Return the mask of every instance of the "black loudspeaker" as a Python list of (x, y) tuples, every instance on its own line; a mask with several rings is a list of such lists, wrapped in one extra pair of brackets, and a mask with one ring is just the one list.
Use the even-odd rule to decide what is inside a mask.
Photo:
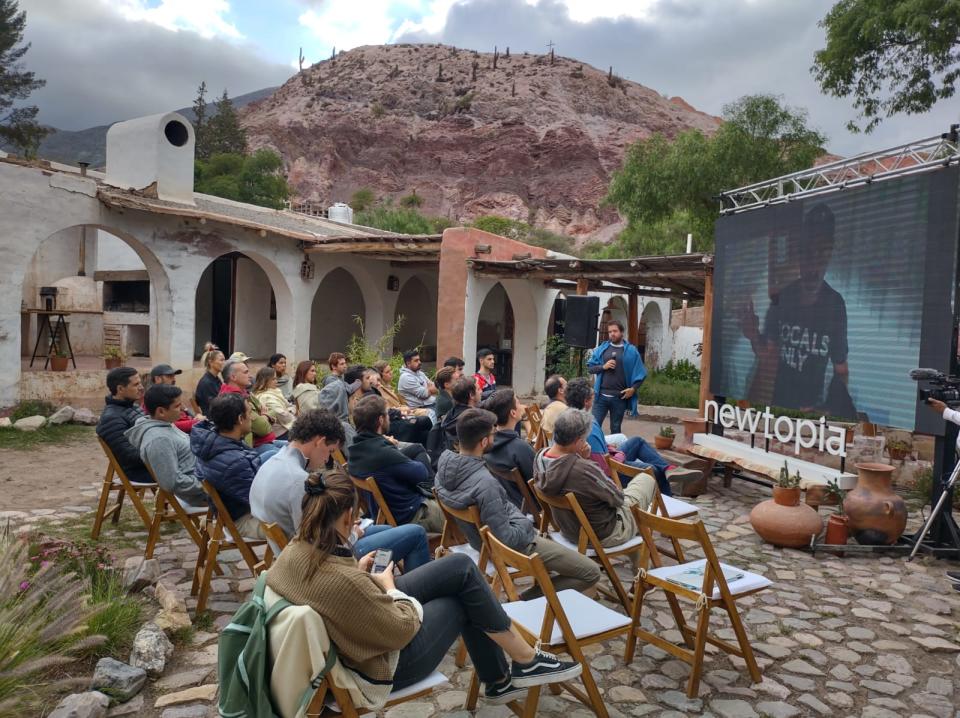
[(599, 309), (599, 297), (591, 296), (573, 295), (566, 298), (565, 314), (564, 337), (567, 346), (581, 348), (592, 348), (597, 345)]

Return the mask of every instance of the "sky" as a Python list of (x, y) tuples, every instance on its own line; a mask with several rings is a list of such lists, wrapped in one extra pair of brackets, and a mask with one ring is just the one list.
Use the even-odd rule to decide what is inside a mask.
[(40, 109), (39, 121), (55, 127), (74, 130), (191, 105), (201, 80), (216, 96), (226, 89), (232, 97), (285, 82), (296, 70), (300, 47), (308, 64), (329, 57), (334, 48), (346, 50), (363, 45), (402, 42), (439, 42), (482, 51), (509, 46), (513, 52), (544, 52), (551, 41), (557, 53), (603, 69), (613, 66), (615, 73), (671, 96), (678, 95), (700, 110), (719, 115), (724, 105), (744, 95), (764, 92), (782, 95), (787, 104), (808, 110), (810, 124), (826, 134), (830, 152), (846, 155), (881, 149), (942, 132), (960, 118), (960, 103), (939, 103), (929, 114), (888, 118), (871, 135), (849, 133), (844, 126), (856, 116), (850, 101), (822, 95), (810, 71), (814, 52), (824, 46), (824, 32), (818, 25), (834, 0), (19, 0), (27, 15), (26, 40), (33, 43), (24, 63), (48, 84), (30, 98)]

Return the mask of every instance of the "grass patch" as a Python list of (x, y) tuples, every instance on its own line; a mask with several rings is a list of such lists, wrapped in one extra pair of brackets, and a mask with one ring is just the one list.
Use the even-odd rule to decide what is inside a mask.
[(139, 598), (127, 594), (122, 584), (121, 571), (114, 569), (98, 569), (89, 576), (91, 587), (91, 600), (97, 613), (88, 623), (88, 634), (106, 636), (106, 641), (92, 650), (91, 657), (98, 658), (109, 656), (125, 656), (129, 654), (134, 638), (142, 623), (143, 605)]
[(169, 637), (175, 647), (182, 647), (191, 645), (196, 632), (193, 626), (184, 626), (173, 631)]
[(31, 416), (40, 415), (48, 418), (56, 409), (53, 404), (45, 401), (35, 400), (29, 400), (21, 402), (14, 407), (9, 416), (12, 422), (16, 422), (17, 420)]
[(214, 628), (214, 616), (210, 610), (196, 614), (193, 622), (193, 626), (196, 631), (209, 632)]
[(700, 384), (687, 381), (680, 381), (662, 373), (655, 373), (647, 377), (641, 386), (638, 396), (639, 403), (643, 405), (649, 405), (688, 408), (698, 408), (699, 402)]
[(0, 450), (30, 450), (42, 445), (52, 444), (57, 445), (72, 444), (91, 441), (94, 433), (94, 428), (82, 425), (62, 424), (63, 425), (50, 426), (31, 432), (25, 432), (10, 428), (0, 430)]

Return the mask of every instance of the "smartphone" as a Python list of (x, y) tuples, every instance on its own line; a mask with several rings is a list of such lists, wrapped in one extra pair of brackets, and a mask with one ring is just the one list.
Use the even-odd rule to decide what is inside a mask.
[(375, 555), (373, 565), (371, 569), (371, 574), (378, 574), (384, 571), (392, 560), (392, 550), (386, 549), (378, 549)]

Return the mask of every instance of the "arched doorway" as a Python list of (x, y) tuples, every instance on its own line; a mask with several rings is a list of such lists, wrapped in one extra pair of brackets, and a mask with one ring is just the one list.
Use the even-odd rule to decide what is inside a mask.
[(277, 349), (277, 308), (276, 295), (268, 274), (254, 259), (240, 252), (231, 252), (215, 259), (206, 267), (199, 280), (195, 298), (195, 326), (194, 357), (199, 358), (206, 342), (213, 341), (227, 356), (235, 351), (241, 351), (251, 358), (266, 359)]
[(394, 314), (394, 324), (403, 316), (403, 322), (393, 341), (393, 350), (402, 352), (415, 347), (419, 347), (424, 361), (432, 361), (436, 359), (436, 307), (425, 284), (419, 277), (414, 276), (407, 280), (399, 293)]
[(639, 336), (639, 342), (645, 365), (649, 371), (655, 370), (660, 364), (663, 341), (663, 316), (659, 305), (655, 302), (650, 302), (644, 308), (641, 316)]
[(339, 266), (324, 276), (314, 296), (311, 309), (310, 357), (323, 360), (333, 352), (344, 352), (352, 336), (360, 333), (360, 328), (355, 317), (366, 318), (366, 307), (361, 289), (351, 273)]
[[(513, 307), (503, 285), (498, 282), (489, 292), (482, 303), (477, 322), (476, 345), (478, 350), (486, 348), (493, 350), (497, 360), (494, 373), (497, 378), (498, 385), (512, 385), (513, 377), (514, 333), (515, 321)], [(467, 357), (468, 365), (474, 359)]]

